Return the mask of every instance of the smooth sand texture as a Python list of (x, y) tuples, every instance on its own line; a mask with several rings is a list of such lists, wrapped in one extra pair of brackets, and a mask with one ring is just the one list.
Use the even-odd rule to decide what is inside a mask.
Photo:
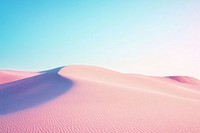
[(0, 84), (2, 84), (15, 81), (26, 78), (34, 76), (39, 74), (40, 73), (32, 72), (27, 72), (19, 71), (7, 70), (3, 70), (1, 71), (0, 72)]
[(200, 133), (200, 89), (200, 81), (196, 79), (189, 77), (173, 76), (175, 77), (154, 77), (139, 75), (124, 74), (102, 68), (89, 66), (69, 66), (48, 71), (41, 75), (1, 85), (0, 86), (0, 132), (6, 133), (19, 132), (45, 132), (68, 133)]

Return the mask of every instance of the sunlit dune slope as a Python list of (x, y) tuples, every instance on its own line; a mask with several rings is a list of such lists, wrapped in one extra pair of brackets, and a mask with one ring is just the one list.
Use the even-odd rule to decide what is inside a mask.
[(21, 71), (7, 70), (4, 70), (0, 71), (0, 84), (11, 82), (22, 79), (34, 76), (39, 74), (40, 73), (32, 72), (25, 72)]

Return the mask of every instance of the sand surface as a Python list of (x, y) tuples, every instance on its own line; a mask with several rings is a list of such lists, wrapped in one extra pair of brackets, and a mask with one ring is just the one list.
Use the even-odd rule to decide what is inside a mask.
[(39, 75), (39, 73), (35, 72), (29, 72), (19, 71), (7, 70), (3, 70), (1, 71), (0, 72), (0, 84), (11, 82), (19, 80), (30, 77), (37, 75)]
[(194, 78), (184, 76), (154, 77), (132, 74), (125, 74), (98, 67), (88, 66), (77, 66), (64, 67), (51, 70), (38, 75), (31, 75), (24, 73), (23, 78), (16, 78), (12, 80), (15, 73), (7, 74), (0, 72), (0, 103), (0, 133), (6, 133), (50, 132), (61, 133), (200, 133), (200, 81)]

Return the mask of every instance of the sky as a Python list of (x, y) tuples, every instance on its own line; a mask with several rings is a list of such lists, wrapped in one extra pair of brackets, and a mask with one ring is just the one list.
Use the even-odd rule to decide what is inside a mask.
[(150, 0), (62, 0), (0, 0), (0, 69), (8, 69), (34, 71), (38, 71), (45, 70), (57, 67), (77, 64), (98, 66), (126, 73), (133, 73), (147, 75), (161, 76), (176, 75), (186, 75), (195, 77), (200, 79), (200, 0)]

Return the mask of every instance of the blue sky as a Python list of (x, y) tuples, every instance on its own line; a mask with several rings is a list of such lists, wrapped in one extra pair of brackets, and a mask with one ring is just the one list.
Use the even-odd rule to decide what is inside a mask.
[(0, 69), (34, 70), (35, 71), (48, 69), (65, 65), (77, 64), (96, 65), (123, 72), (137, 73), (149, 75), (187, 75), (200, 77), (200, 72), (198, 72), (200, 67), (200, 36), (200, 2), (197, 0), (190, 1), (186, 0), (154, 0), (150, 1), (146, 0), (142, 1), (130, 0), (68, 0), (62, 1), (40, 0), (36, 1), (26, 0), (0, 0)]

